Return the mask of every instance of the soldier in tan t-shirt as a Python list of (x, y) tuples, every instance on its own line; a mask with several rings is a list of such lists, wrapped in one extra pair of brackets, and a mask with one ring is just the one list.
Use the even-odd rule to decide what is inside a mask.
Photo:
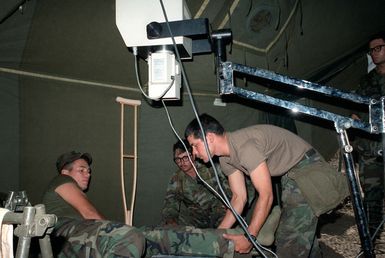
[[(289, 171), (299, 170), (307, 172), (316, 169), (322, 170), (328, 165), (313, 147), (301, 138), (287, 130), (273, 125), (257, 125), (231, 132), (226, 132), (220, 123), (214, 118), (204, 113), (199, 119), (204, 130), (211, 157), (218, 156), (222, 170), (227, 175), (232, 192), (231, 204), (238, 213), (242, 212), (247, 199), (244, 177), (248, 175), (259, 194), (248, 229), (254, 240), (268, 216), (273, 202), (273, 194), (271, 180), (271, 176), (282, 176), (282, 213), (276, 236), (275, 244), (278, 257), (322, 257), (315, 234), (318, 220), (317, 216), (305, 199), (294, 180), (287, 175)], [(208, 162), (210, 157), (207, 153), (198, 121), (194, 119), (186, 128), (185, 135), (191, 146), (196, 157)], [(224, 234), (225, 238), (233, 240), (235, 244), (235, 250), (240, 253), (249, 253), (253, 246), (244, 235), (238, 235)], [(218, 228), (231, 228), (237, 220), (229, 209)]]

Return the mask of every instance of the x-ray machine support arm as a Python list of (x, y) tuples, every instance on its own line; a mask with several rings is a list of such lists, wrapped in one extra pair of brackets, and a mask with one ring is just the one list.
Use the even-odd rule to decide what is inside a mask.
[[(294, 79), (265, 70), (246, 66), (230, 62), (226, 62), (226, 46), (232, 42), (232, 32), (228, 29), (221, 29), (223, 30), (213, 31), (210, 36), (211, 50), (215, 53), (217, 69), (217, 82), (220, 94), (232, 94), (240, 96), (244, 98), (255, 100), (309, 115), (325, 119), (334, 122), (335, 127), (340, 139), (340, 144), (344, 153), (344, 157), (356, 221), (364, 254), (366, 258), (371, 258), (375, 257), (368, 227), (368, 222), (364, 210), (358, 182), (355, 172), (352, 154), (352, 149), (345, 130), (351, 127), (366, 131), (370, 133), (384, 133), (384, 98), (377, 100), (355, 94), (345, 93), (333, 88), (317, 84), (302, 80)], [(289, 101), (276, 98), (260, 93), (254, 92), (239, 88), (234, 85), (234, 71), (252, 76), (266, 79), (284, 84), (291, 85), (308, 90), (315, 91), (330, 96), (344, 99), (357, 103), (369, 105), (370, 118), (368, 123), (343, 116), (330, 112), (306, 106)], [(206, 35), (207, 31), (205, 29), (202, 33)], [(160, 35), (160, 39), (168, 35)], [(182, 34), (189, 29), (185, 28)]]
[[(343, 153), (353, 206), (356, 221), (363, 251), (366, 258), (371, 258), (375, 257), (372, 243), (368, 227), (368, 223), (363, 205), (362, 199), (357, 177), (355, 171), (352, 153), (353, 149), (349, 142), (346, 130), (351, 127), (366, 131), (370, 133), (384, 133), (384, 96), (379, 100), (377, 100), (355, 94), (345, 93), (334, 88), (321, 85), (302, 80), (295, 79), (269, 71), (246, 66), (229, 62), (218, 60), (218, 76), (219, 90), (220, 94), (232, 94), (240, 96), (247, 99), (255, 100), (288, 109), (308, 115), (325, 119), (334, 122), (335, 128), (339, 135), (340, 143)], [(234, 85), (235, 79), (234, 72), (244, 74), (298, 87), (299, 88), (319, 92), (325, 95), (345, 99), (354, 102), (369, 105), (369, 123), (357, 120), (330, 112), (310, 107), (286, 100), (276, 98), (263, 94), (239, 88)]]

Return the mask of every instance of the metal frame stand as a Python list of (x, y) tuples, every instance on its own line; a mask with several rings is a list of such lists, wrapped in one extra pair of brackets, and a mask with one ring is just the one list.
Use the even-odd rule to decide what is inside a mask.
[[(220, 94), (233, 94), (247, 99), (251, 99), (281, 107), (334, 122), (335, 127), (340, 139), (340, 145), (344, 152), (344, 158), (356, 222), (364, 255), (367, 258), (373, 258), (375, 257), (368, 227), (368, 223), (363, 204), (359, 186), (359, 180), (356, 175), (354, 165), (353, 158), (351, 153), (353, 148), (350, 146), (346, 132), (346, 129), (351, 127), (366, 131), (370, 133), (384, 133), (384, 96), (379, 100), (371, 99), (367, 97), (355, 94), (343, 92), (331, 87), (292, 78), (278, 74), (273, 72), (224, 61), (225, 55), (222, 53), (216, 55), (219, 59), (217, 63), (218, 86)], [(282, 84), (286, 84), (303, 89), (319, 92), (325, 95), (344, 99), (349, 101), (368, 105), (370, 117), (369, 123), (357, 120), (330, 112), (292, 102), (236, 87), (234, 84), (235, 80), (235, 73), (267, 79)], [(217, 37), (215, 40), (221, 41), (223, 37)], [(216, 45), (221, 45), (218, 41)], [(223, 47), (218, 50), (223, 51)]]
[(15, 258), (28, 258), (31, 240), (32, 237), (40, 237), (39, 242), (41, 253), (42, 258), (52, 258), (53, 254), (49, 234), (52, 232), (53, 228), (57, 221), (57, 217), (52, 214), (45, 214), (45, 207), (43, 204), (39, 204), (33, 207), (29, 206), (24, 207), (22, 213), (16, 212), (8, 212), (4, 215), (3, 224), (18, 224), (14, 231), (14, 235), (16, 235), (19, 239), (16, 251)]
[[(292, 110), (298, 112), (328, 120), (333, 121), (337, 132), (340, 137), (340, 145), (344, 152), (344, 157), (357, 226), (360, 236), (363, 251), (366, 258), (370, 258), (374, 257), (372, 242), (370, 238), (368, 227), (368, 222), (363, 207), (361, 194), (358, 188), (359, 182), (355, 174), (353, 160), (351, 152), (352, 148), (349, 144), (348, 138), (345, 130), (351, 127), (377, 134), (381, 133), (385, 134), (384, 125), (384, 97), (378, 100), (367, 97), (340, 91), (336, 89), (322, 85), (292, 78), (274, 73), (270, 71), (255, 68), (230, 62), (226, 62), (226, 46), (232, 42), (232, 32), (228, 28), (211, 32), (211, 46), (212, 50), (215, 54), (217, 70), (217, 82), (220, 94), (234, 94), (247, 99), (251, 99)], [(369, 106), (369, 123), (357, 120), (330, 112), (302, 105), (289, 101), (272, 97), (265, 94), (254, 92), (239, 88), (234, 85), (234, 74), (235, 72), (256, 77), (262, 78), (282, 84), (288, 84), (296, 87), (321, 93), (325, 95), (347, 100), (353, 102), (364, 104)], [(159, 35), (160, 39), (169, 35)]]
[(365, 257), (375, 257), (372, 243), (365, 211), (364, 206), (362, 200), (361, 193), (359, 185), (359, 179), (355, 169), (354, 163), (352, 155), (353, 148), (349, 143), (348, 137), (345, 129), (335, 128), (339, 134), (340, 144), (342, 148), (345, 164), (346, 170), (346, 174), (348, 179), (353, 206), (357, 227), (359, 233), (361, 244)]

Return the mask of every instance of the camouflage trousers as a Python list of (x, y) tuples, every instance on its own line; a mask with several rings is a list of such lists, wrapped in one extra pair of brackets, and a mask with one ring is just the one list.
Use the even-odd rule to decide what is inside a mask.
[(177, 226), (157, 227), (145, 226), (138, 229), (143, 233), (146, 240), (146, 250), (145, 257), (149, 257), (160, 254), (165, 255), (193, 256), (214, 257), (219, 257), (232, 258), (234, 255), (234, 246), (233, 242), (223, 238), (222, 233), (243, 234), (242, 229), (200, 229), (189, 226)]
[(67, 218), (60, 218), (52, 234), (54, 237), (52, 243), (55, 256), (60, 258), (65, 257), (77, 257), (86, 258), (91, 257), (96, 258), (135, 257), (142, 257), (144, 252), (145, 242), (143, 235), (137, 229), (124, 224), (101, 220), (79, 220)]
[(359, 162), (360, 179), (364, 194), (363, 203), (367, 217), (369, 225), (369, 230), (372, 236), (376, 230), (381, 223), (383, 218), (384, 200), (384, 172), (382, 160), (379, 160), (375, 158), (365, 158), (360, 155)]
[(322, 257), (316, 235), (316, 231), (318, 220), (311, 208), (305, 200), (300, 190), (294, 180), (290, 179), (287, 175), (283, 175), (281, 180), (282, 186), (282, 212), (279, 225), (278, 226), (276, 234), (276, 254), (280, 257), (290, 258), (309, 257), (313, 258), (318, 257)]
[[(193, 225), (199, 228), (216, 228), (222, 220), (225, 214), (225, 209), (216, 212), (212, 211), (213, 212), (206, 210), (206, 214), (202, 214), (202, 210), (198, 213), (199, 212), (195, 212), (196, 217), (191, 210), (184, 209), (186, 210), (180, 210), (178, 216), (174, 220), (177, 226), (178, 225), (188, 226)], [(163, 218), (161, 222), (161, 225), (167, 225), (167, 223), (171, 220), (168, 218)], [(200, 209), (199, 207), (196, 207), (196, 209)]]
[(233, 234), (243, 234), (242, 229), (229, 229), (225, 230), (215, 229), (200, 229), (189, 226), (170, 226), (164, 227), (146, 226), (139, 228), (133, 228), (121, 223), (117, 223), (109, 221), (90, 220), (60, 219), (55, 228), (52, 234), (55, 257), (79, 257), (86, 258), (90, 257), (97, 258), (101, 257), (105, 258), (120, 257), (151, 257), (158, 254), (167, 255), (217, 257), (232, 258), (234, 255), (234, 243), (223, 238), (222, 234), (227, 232)]

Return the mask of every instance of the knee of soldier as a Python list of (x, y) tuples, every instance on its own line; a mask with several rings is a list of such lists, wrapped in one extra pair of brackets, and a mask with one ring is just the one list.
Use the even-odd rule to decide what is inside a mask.
[(124, 240), (126, 243), (130, 243), (138, 247), (139, 250), (140, 248), (143, 254), (145, 247), (145, 238), (141, 231), (134, 227), (128, 226), (129, 225), (124, 225), (126, 232), (124, 239)]
[[(137, 228), (126, 225), (127, 224), (110, 222), (106, 226), (102, 231), (100, 237), (104, 238), (107, 237), (109, 243), (111, 248), (114, 249), (114, 252), (126, 252), (130, 253), (132, 257), (140, 257), (144, 253), (145, 249), (145, 238), (143, 234)], [(99, 240), (102, 242), (104, 240)]]
[(144, 236), (141, 231), (140, 231), (136, 228), (128, 226), (127, 226), (129, 229), (129, 233), (128, 238), (129, 242), (133, 243), (138, 248), (138, 252), (141, 254), (144, 254), (145, 250), (146, 241)]
[(146, 244), (144, 235), (136, 228), (125, 225), (125, 227), (127, 231), (124, 238), (122, 240), (122, 244), (125, 246), (123, 247), (129, 250), (130, 256), (128, 257), (142, 257), (145, 252), (145, 246)]

